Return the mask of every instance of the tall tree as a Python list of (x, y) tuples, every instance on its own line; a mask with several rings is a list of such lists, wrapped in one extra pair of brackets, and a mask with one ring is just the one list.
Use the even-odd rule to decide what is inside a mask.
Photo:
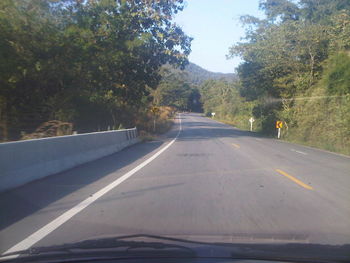
[[(131, 126), (133, 113), (143, 107), (150, 88), (156, 88), (160, 80), (159, 69), (162, 65), (168, 63), (183, 68), (188, 62), (187, 57), (190, 51), (191, 39), (172, 21), (173, 15), (184, 8), (183, 0), (158, 1), (154, 0), (100, 0), (82, 1), (64, 0), (60, 1), (50, 0), (25, 1), (19, 0), (5, 0), (0, 2), (0, 58), (0, 92), (1, 102), (0, 121), (3, 128), (2, 137), (6, 139), (9, 130), (14, 137), (19, 137), (19, 131), (31, 131), (40, 123), (49, 119), (57, 119), (74, 122), (79, 128), (87, 130), (103, 125), (124, 123)], [(81, 119), (89, 120), (82, 123)]]

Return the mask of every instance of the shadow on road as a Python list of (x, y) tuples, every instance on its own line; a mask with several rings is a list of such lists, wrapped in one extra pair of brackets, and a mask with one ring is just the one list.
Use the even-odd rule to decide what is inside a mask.
[[(162, 145), (164, 141), (153, 141), (150, 143), (142, 143), (126, 149), (122, 151), (95, 161), (84, 164), (67, 171), (60, 173), (32, 182), (20, 187), (1, 193), (0, 194), (0, 211), (3, 211), (0, 220), (0, 230), (1, 230), (34, 213), (41, 210), (38, 214), (44, 214), (57, 211), (65, 211), (81, 201), (107, 184), (107, 182), (98, 185), (94, 183), (112, 173), (122, 169), (130, 164), (135, 162)], [(176, 118), (182, 120), (183, 130), (178, 138), (179, 141), (200, 140), (207, 140), (224, 137), (259, 136), (254, 133), (239, 130), (203, 117), (203, 121), (191, 121), (191, 115), (182, 116)], [(129, 198), (141, 194), (145, 191), (149, 191), (167, 187), (173, 187), (173, 185), (166, 185), (164, 186), (158, 186), (153, 189), (141, 189), (133, 193), (125, 193), (115, 198), (118, 199)], [(166, 134), (162, 138), (174, 138), (178, 132), (177, 126)], [(72, 197), (56, 204), (51, 204), (71, 194)], [(84, 191), (76, 195), (73, 193), (81, 189)], [(108, 180), (116, 180), (115, 176)], [(88, 188), (82, 189), (87, 186)]]
[(181, 115), (183, 131), (181, 133), (178, 139), (179, 141), (202, 140), (208, 140), (220, 138), (254, 137), (263, 137), (262, 135), (256, 132), (252, 132), (248, 131), (240, 130), (227, 124), (222, 123), (209, 118), (203, 117), (203, 115), (198, 113), (190, 113), (185, 115)]
[(188, 122), (184, 124), (185, 129), (180, 135), (178, 139), (179, 141), (194, 140), (208, 140), (218, 138), (222, 138), (249, 137), (261, 137), (261, 135), (255, 132), (243, 131), (227, 125), (218, 123), (204, 122)]
[[(114, 202), (123, 200), (142, 196), (146, 193), (152, 191), (156, 191), (173, 187), (178, 187), (176, 186), (184, 185), (184, 183), (178, 183), (174, 184), (168, 184), (155, 186), (146, 188), (142, 188), (137, 190), (132, 191), (128, 191), (118, 192), (112, 196), (111, 196), (107, 198), (106, 197), (102, 198), (97, 201), (95, 201), (99, 203)], [(68, 201), (66, 202), (61, 202), (57, 204), (53, 205), (50, 205), (49, 208), (42, 211), (38, 212), (38, 214), (44, 214), (59, 210), (65, 211), (69, 209), (77, 203), (73, 201)]]
[[(47, 177), (8, 191), (0, 193), (0, 209), (1, 213), (0, 222), (0, 230), (1, 230), (35, 212), (46, 207), (50, 204), (86, 186), (91, 184), (112, 173), (117, 171), (141, 158), (161, 146), (164, 142), (160, 141), (153, 141), (155, 142), (138, 144), (132, 147), (127, 148), (122, 151), (95, 161), (90, 162), (71, 169), (67, 171), (53, 175)], [(86, 191), (86, 197), (84, 197), (84, 193), (78, 198), (73, 198), (72, 202), (61, 207), (62, 204), (54, 210), (61, 210), (65, 211), (77, 203), (88, 197), (88, 195), (100, 189), (102, 185), (97, 185), (94, 190), (92, 187)], [(114, 181), (116, 178), (112, 178)], [(145, 192), (147, 189), (143, 189)]]

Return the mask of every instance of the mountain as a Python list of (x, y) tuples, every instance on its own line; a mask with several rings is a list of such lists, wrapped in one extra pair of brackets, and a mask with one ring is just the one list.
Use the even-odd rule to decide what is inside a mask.
[(191, 62), (190, 62), (188, 66), (185, 68), (185, 72), (187, 72), (187, 80), (191, 83), (198, 85), (202, 84), (205, 81), (211, 79), (224, 79), (228, 81), (233, 81), (237, 79), (237, 76), (233, 73), (218, 73), (209, 71)]
[(200, 85), (204, 82), (210, 79), (216, 80), (223, 79), (227, 81), (231, 82), (237, 79), (237, 78), (236, 74), (232, 73), (218, 73), (209, 71), (195, 64), (190, 62), (186, 67), (184, 70), (181, 70), (172, 66), (168, 64), (164, 65), (161, 69), (160, 72), (163, 77), (170, 73), (175, 74), (179, 76), (184, 80), (190, 84), (195, 85)]

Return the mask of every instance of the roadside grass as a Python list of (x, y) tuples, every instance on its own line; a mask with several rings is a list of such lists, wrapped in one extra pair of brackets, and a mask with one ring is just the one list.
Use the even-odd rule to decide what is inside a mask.
[[(290, 130), (286, 136), (287, 131), (284, 128), (282, 131), (282, 135), (280, 140), (288, 142), (302, 145), (331, 152), (342, 154), (350, 156), (350, 147), (346, 146), (350, 143), (347, 141), (344, 142), (344, 137), (340, 142), (339, 138), (337, 141), (334, 137), (328, 137), (329, 133), (325, 129), (321, 131), (319, 129), (318, 137), (314, 134), (311, 138), (303, 136), (300, 130)], [(216, 119), (214, 117), (214, 120), (221, 122), (242, 130), (249, 131), (249, 129), (246, 125), (242, 125), (234, 121), (220, 118)], [(258, 136), (268, 138), (277, 138), (277, 136), (269, 135), (265, 134), (260, 131), (257, 131), (253, 130)], [(207, 117), (211, 119), (213, 118)]]
[[(153, 141), (158, 139), (160, 135), (164, 134), (170, 130), (174, 123), (173, 119), (176, 113), (176, 110), (172, 107), (168, 107), (163, 106), (159, 107), (159, 111), (160, 112), (155, 115), (151, 113), (148, 113), (141, 122), (140, 134), (139, 138), (140, 136), (141, 141)], [(154, 125), (154, 118), (155, 120), (155, 128)]]

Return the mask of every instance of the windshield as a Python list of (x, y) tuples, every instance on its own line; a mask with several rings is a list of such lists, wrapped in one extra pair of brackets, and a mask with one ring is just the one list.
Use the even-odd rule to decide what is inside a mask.
[[(304, 252), (316, 260), (325, 260), (327, 255), (337, 255), (332, 249), (347, 248), (350, 242), (350, 2), (346, 0), (239, 0), (232, 1), (182, 0), (159, 1), (155, 0), (1, 0), (0, 5), (0, 212), (0, 251), (3, 256), (23, 251), (21, 256), (32, 252), (45, 253), (51, 250), (75, 252), (67, 246), (92, 245), (84, 241), (113, 239), (109, 246), (126, 247), (129, 257), (134, 248), (144, 248), (138, 237), (115, 242), (114, 238), (148, 236), (146, 249), (178, 249), (194, 246), (180, 242), (199, 242), (218, 250), (216, 244), (256, 246), (238, 251), (238, 255), (260, 257), (252, 249), (267, 250), (263, 257), (288, 255), (288, 259), (303, 259)], [(178, 248), (163, 243), (176, 238)], [(194, 251), (183, 249), (187, 256), (195, 255)], [(232, 250), (221, 255), (232, 257)], [(220, 256), (221, 249), (210, 255)], [(265, 245), (277, 246), (270, 251)]]

